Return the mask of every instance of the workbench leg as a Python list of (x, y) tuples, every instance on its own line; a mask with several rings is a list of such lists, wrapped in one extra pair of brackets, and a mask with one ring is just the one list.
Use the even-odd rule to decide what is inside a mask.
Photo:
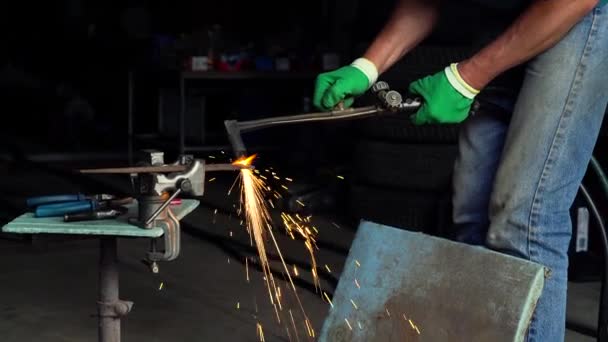
[(98, 310), (98, 342), (119, 342), (121, 337), (120, 327), (120, 319), (130, 311), (133, 303), (119, 300), (119, 273), (117, 253), (117, 237), (102, 237), (100, 243), (99, 281)]

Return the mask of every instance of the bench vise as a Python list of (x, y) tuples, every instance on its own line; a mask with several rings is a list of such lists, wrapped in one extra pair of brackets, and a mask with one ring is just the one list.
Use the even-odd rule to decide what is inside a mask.
[[(228, 171), (237, 171), (245, 166), (240, 165), (226, 164), (206, 164), (204, 159), (196, 159), (191, 155), (180, 155), (175, 163), (165, 164), (163, 152), (154, 150), (143, 150), (137, 166), (130, 167), (81, 170), (81, 173), (96, 174), (130, 174), (134, 192), (133, 197), (137, 199), (138, 211), (137, 217), (130, 217), (129, 222), (144, 229), (161, 228), (164, 233), (161, 238), (153, 239), (145, 262), (154, 273), (158, 273), (158, 261), (174, 261), (180, 253), (180, 223), (171, 210), (171, 203), (180, 195), (200, 196), (204, 195), (205, 172)], [(158, 246), (160, 241), (162, 238), (162, 246)]]

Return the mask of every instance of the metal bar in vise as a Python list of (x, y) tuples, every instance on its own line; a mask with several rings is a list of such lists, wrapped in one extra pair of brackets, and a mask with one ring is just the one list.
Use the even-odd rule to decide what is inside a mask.
[[(112, 168), (86, 169), (80, 170), (81, 173), (94, 174), (117, 174), (122, 173), (126, 174), (145, 173), (161, 173), (182, 172), (187, 170), (191, 165), (167, 165), (165, 166), (152, 166), (132, 167)], [(237, 171), (247, 166), (218, 163), (219, 164), (207, 164), (204, 166), (205, 172), (224, 171)]]

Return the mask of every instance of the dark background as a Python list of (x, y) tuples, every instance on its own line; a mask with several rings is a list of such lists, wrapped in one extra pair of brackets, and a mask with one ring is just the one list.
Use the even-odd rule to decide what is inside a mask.
[[(347, 63), (358, 56), (381, 27), (392, 9), (393, 1), (324, 2), (320, 1), (285, 2), (272, 1), (261, 4), (243, 1), (206, 2), (202, 1), (184, 1), (168, 4), (145, 1), (112, 2), (104, 1), (60, 1), (49, 3), (23, 2), (7, 3), (2, 12), (3, 33), (0, 63), (0, 78), (5, 119), (11, 119), (7, 135), (15, 136), (54, 151), (101, 149), (118, 149), (124, 145), (126, 127), (128, 71), (138, 71), (138, 81), (160, 71), (178, 69), (189, 55), (206, 54), (210, 46), (207, 31), (220, 24), (222, 35), (216, 51), (231, 54), (246, 52), (250, 58), (249, 70), (254, 56), (291, 56), (292, 70), (308, 72), (308, 77), (294, 81), (274, 82), (253, 94), (248, 87), (257, 79), (225, 84), (232, 92), (215, 93), (208, 104), (210, 108), (206, 116), (212, 126), (234, 112), (243, 117), (251, 115), (260, 116), (302, 111), (303, 98), (312, 94), (314, 75), (322, 70), (322, 53), (338, 52), (341, 64)], [(136, 84), (137, 130), (148, 131), (153, 112), (155, 84), (146, 80)], [(452, 30), (454, 24), (445, 22), (424, 45), (470, 45), (470, 30), (459, 23), (458, 30)], [(418, 65), (406, 61), (402, 64), (419, 73), (435, 71), (446, 60), (451, 60), (449, 54)], [(404, 89), (415, 74), (394, 71), (393, 87)], [(90, 106), (87, 114), (69, 109), (75, 98), (82, 98)], [(455, 9), (467, 18), (475, 18), (475, 12)], [(247, 94), (235, 93), (247, 89)]]

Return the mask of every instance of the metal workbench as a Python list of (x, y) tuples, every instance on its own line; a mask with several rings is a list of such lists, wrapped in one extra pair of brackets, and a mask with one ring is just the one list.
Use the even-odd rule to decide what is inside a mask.
[[(121, 337), (120, 328), (121, 317), (129, 313), (133, 303), (119, 299), (119, 261), (117, 255), (117, 244), (118, 238), (157, 238), (162, 236), (164, 231), (160, 228), (144, 229), (128, 223), (128, 217), (137, 217), (137, 203), (133, 202), (129, 207), (128, 213), (116, 219), (91, 221), (72, 222), (68, 223), (64, 222), (62, 217), (53, 217), (37, 218), (30, 212), (22, 214), (1, 228), (1, 232), (19, 234), (56, 234), (75, 237), (90, 236), (99, 238), (99, 269), (97, 306), (98, 310), (98, 342), (119, 342)], [(180, 205), (171, 206), (172, 211), (179, 221), (193, 211), (199, 204), (198, 200), (184, 199)]]

